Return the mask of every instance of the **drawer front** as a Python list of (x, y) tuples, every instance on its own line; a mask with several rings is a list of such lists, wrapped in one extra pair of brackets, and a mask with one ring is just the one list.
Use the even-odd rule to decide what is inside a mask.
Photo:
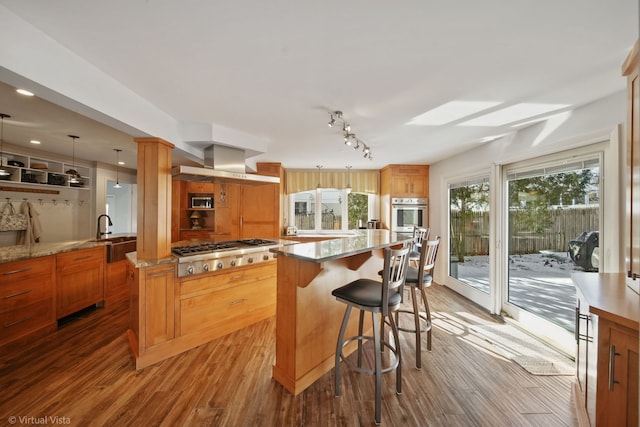
[(275, 282), (277, 274), (277, 264), (275, 261), (263, 262), (257, 266), (236, 268), (228, 272), (220, 273), (214, 273), (193, 279), (181, 279), (180, 288), (180, 292), (181, 296), (185, 296), (222, 289), (230, 287), (264, 280), (271, 279)]
[(58, 270), (66, 268), (75, 264), (81, 264), (95, 262), (95, 261), (104, 262), (106, 258), (105, 246), (95, 248), (70, 251), (71, 252), (61, 253), (56, 255), (57, 259)]
[(0, 264), (0, 284), (5, 284), (14, 281), (18, 281), (45, 274), (53, 274), (55, 263), (55, 259), (53, 255), (51, 256), (39, 257), (25, 260), (9, 262)]
[(266, 280), (237, 286), (181, 300), (181, 334), (184, 335), (205, 330), (209, 333), (219, 336), (241, 329), (251, 324), (275, 315), (276, 301), (276, 281)]
[(0, 284), (0, 312), (4, 312), (8, 310), (13, 310), (33, 303), (40, 300), (48, 298), (53, 298), (54, 294), (54, 280), (52, 273), (49, 273), (23, 280), (14, 280)]
[(53, 298), (48, 298), (25, 307), (0, 313), (0, 329), (2, 332), (0, 335), (0, 343), (6, 343), (43, 327), (55, 324), (55, 320)]

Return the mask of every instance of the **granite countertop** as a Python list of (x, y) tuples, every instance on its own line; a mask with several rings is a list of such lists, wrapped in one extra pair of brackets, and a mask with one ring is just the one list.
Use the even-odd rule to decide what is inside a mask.
[(15, 261), (50, 255), (81, 249), (87, 249), (105, 245), (107, 242), (96, 242), (88, 240), (78, 240), (74, 241), (70, 241), (50, 243), (42, 243), (19, 245), (4, 247), (0, 247), (0, 263)]
[(271, 250), (279, 255), (292, 257), (302, 260), (314, 262), (324, 262), (354, 255), (403, 243), (412, 240), (411, 235), (393, 233), (388, 230), (372, 229), (362, 230), (352, 236), (314, 242), (309, 242), (293, 244), (289, 244), (280, 248), (276, 248)]
[[(111, 243), (107, 240), (94, 241), (96, 239), (86, 239), (82, 240), (73, 240), (60, 242), (42, 243), (28, 244), (0, 247), (0, 263), (15, 261), (45, 256), (82, 249), (88, 249), (103, 246)], [(109, 237), (118, 237), (131, 236), (131, 234), (121, 234)]]

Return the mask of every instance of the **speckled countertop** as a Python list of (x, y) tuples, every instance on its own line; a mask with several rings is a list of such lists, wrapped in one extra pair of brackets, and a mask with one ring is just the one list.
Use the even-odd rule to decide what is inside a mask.
[(281, 255), (296, 258), (302, 260), (314, 262), (324, 262), (354, 255), (403, 243), (412, 239), (411, 234), (399, 234), (388, 231), (390, 230), (372, 229), (360, 231), (355, 235), (327, 240), (286, 245), (280, 248), (270, 250)]
[(15, 261), (57, 254), (74, 250), (92, 248), (100, 246), (104, 246), (107, 242), (95, 242), (87, 240), (79, 240), (75, 241), (70, 241), (50, 243), (39, 243), (28, 245), (17, 245), (4, 247), (0, 247), (0, 263)]
[[(108, 240), (96, 241), (92, 239), (85, 239), (83, 240), (73, 240), (60, 242), (42, 243), (8, 246), (0, 247), (0, 263), (15, 261), (45, 256), (82, 249), (88, 249), (109, 244)], [(124, 234), (113, 237), (124, 236), (132, 236), (129, 234)]]

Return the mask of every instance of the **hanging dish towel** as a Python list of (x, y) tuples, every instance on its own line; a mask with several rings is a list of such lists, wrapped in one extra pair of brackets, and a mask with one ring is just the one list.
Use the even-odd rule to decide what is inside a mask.
[(16, 244), (29, 244), (38, 243), (40, 239), (42, 231), (38, 213), (30, 202), (24, 201), (20, 207), (21, 213), (25, 215), (28, 219), (28, 225), (26, 229), (17, 233)]
[(0, 231), (7, 231), (26, 230), (28, 226), (28, 217), (23, 213), (17, 213), (11, 202), (7, 202), (4, 208), (0, 214)]

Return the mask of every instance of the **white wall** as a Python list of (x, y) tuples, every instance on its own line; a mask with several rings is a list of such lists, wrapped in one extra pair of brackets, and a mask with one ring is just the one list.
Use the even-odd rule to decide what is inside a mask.
[[(435, 282), (444, 283), (447, 275), (447, 255), (449, 248), (446, 240), (448, 224), (448, 213), (446, 180), (467, 175), (490, 174), (493, 165), (504, 165), (609, 140), (612, 132), (626, 120), (626, 91), (621, 91), (602, 99), (574, 110), (569, 114), (528, 127), (506, 137), (482, 145), (477, 148), (431, 165), (430, 170), (430, 220), (431, 236), (439, 235), (443, 237), (442, 246), (435, 271)], [(617, 144), (609, 144), (605, 154), (604, 179), (608, 184), (605, 191), (616, 195), (611, 200), (617, 200), (620, 193), (621, 175), (624, 170), (624, 157), (619, 153)], [(608, 242), (617, 241), (622, 245), (623, 235), (619, 227), (620, 221), (606, 221), (602, 231), (603, 235), (609, 234)], [(621, 218), (624, 207), (624, 199), (620, 199), (617, 203), (603, 203), (603, 216), (607, 218)], [(613, 257), (621, 249), (604, 247), (600, 250)]]

